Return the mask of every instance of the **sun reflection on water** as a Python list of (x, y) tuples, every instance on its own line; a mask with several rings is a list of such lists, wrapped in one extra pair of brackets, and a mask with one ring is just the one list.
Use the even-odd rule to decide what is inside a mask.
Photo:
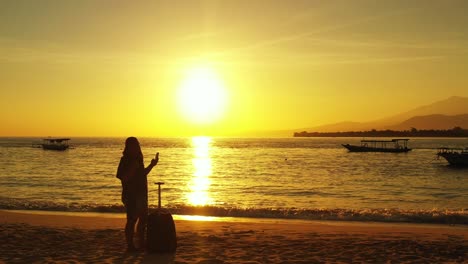
[(201, 206), (209, 204), (212, 202), (209, 193), (209, 189), (211, 182), (210, 177), (212, 173), (212, 165), (210, 155), (210, 151), (211, 137), (192, 137), (192, 146), (194, 150), (192, 162), (194, 170), (193, 172), (193, 176), (189, 184), (189, 188), (190, 192), (187, 194), (187, 198), (190, 204), (195, 205)]

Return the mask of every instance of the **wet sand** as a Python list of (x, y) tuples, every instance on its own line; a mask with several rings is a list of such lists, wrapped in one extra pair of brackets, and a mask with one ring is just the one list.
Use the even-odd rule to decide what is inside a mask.
[(276, 220), (220, 218), (189, 220), (183, 217), (176, 217), (178, 247), (175, 254), (150, 254), (143, 252), (127, 253), (123, 229), (125, 221), (124, 215), (104, 214), (76, 214), (18, 211), (0, 211), (0, 262), (9, 263), (352, 263), (468, 263), (468, 226), (429, 225), (417, 224), (397, 224), (354, 222)]

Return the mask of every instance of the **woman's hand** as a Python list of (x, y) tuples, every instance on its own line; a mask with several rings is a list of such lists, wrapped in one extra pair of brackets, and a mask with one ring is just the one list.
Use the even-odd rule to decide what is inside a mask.
[(156, 166), (159, 160), (159, 152), (157, 152), (154, 159), (152, 159), (150, 165), (154, 167), (155, 166)]

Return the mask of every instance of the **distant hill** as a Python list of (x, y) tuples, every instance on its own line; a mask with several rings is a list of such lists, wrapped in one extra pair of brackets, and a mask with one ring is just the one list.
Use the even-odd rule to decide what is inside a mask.
[(464, 138), (468, 137), (468, 129), (464, 129), (459, 127), (455, 127), (451, 129), (422, 129), (420, 130), (413, 128), (410, 130), (377, 130), (359, 131), (337, 132), (307, 132), (305, 131), (292, 133), (294, 137), (464, 137)]
[(468, 97), (451, 96), (450, 98), (427, 105), (419, 107), (403, 113), (369, 122), (342, 122), (303, 129), (297, 129), (296, 131), (338, 132), (349, 131), (364, 131), (374, 129), (380, 130), (383, 129), (391, 129), (395, 130), (400, 129), (409, 129), (412, 127), (419, 129), (450, 129), (456, 126), (467, 127), (466, 116), (468, 113)]
[(424, 129), (450, 129), (456, 127), (468, 128), (468, 114), (456, 115), (450, 116), (446, 115), (434, 114), (436, 115), (417, 116), (409, 119), (397, 125), (387, 127), (387, 129), (396, 130), (410, 130), (411, 128)]

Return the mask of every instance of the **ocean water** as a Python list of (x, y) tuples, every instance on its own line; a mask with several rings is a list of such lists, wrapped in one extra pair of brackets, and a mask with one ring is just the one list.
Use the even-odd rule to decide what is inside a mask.
[[(409, 140), (409, 146), (414, 150), (408, 153), (349, 153), (341, 144), (359, 144), (360, 138), (258, 138), (248, 139), (196, 137), (192, 138), (139, 138), (147, 166), (156, 152), (160, 152), (160, 162), (148, 176), (150, 207), (157, 207), (157, 181), (166, 182), (162, 187), (162, 205), (176, 214), (241, 217), (286, 218), (320, 220), (369, 221), (432, 223), (468, 224), (468, 169), (450, 167), (446, 161), (436, 157), (438, 147), (468, 147), (468, 139), (428, 138), (417, 138)], [(40, 138), (0, 138), (0, 209), (96, 212), (125, 212), (120, 200), (121, 185), (115, 174), (124, 146), (124, 138), (73, 138), (70, 143), (73, 147), (66, 151), (49, 151), (31, 147), (33, 143), (40, 143)]]

